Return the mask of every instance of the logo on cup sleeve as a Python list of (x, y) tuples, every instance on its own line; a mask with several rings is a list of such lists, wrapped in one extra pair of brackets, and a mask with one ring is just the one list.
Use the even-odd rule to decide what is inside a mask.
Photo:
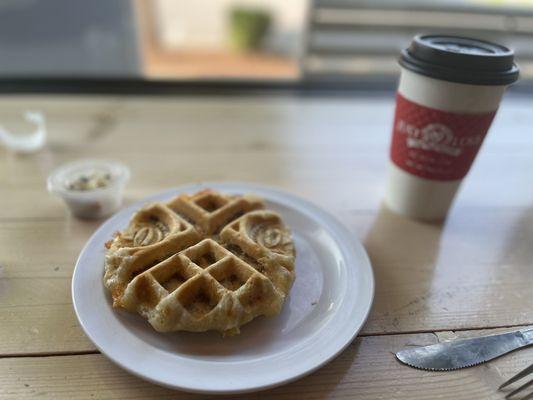
[(461, 179), (468, 171), (482, 143), (496, 111), (479, 114), (461, 114), (442, 111), (425, 107), (410, 101), (398, 94), (391, 151), (391, 159), (399, 167), (411, 173), (424, 178), (442, 180), (450, 180)]
[(457, 157), (461, 155), (464, 147), (471, 146), (479, 146), (483, 140), (483, 135), (477, 135), (465, 137), (460, 137), (456, 136), (451, 128), (444, 124), (440, 123), (430, 123), (420, 128), (410, 124), (403, 120), (399, 120), (396, 128), (398, 131), (407, 135), (406, 142), (408, 148), (417, 148)]

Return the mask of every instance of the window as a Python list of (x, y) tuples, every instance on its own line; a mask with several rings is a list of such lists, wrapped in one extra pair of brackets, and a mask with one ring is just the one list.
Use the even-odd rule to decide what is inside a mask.
[(305, 81), (394, 80), (399, 71), (396, 60), (401, 49), (407, 46), (414, 34), (433, 32), (484, 38), (508, 45), (515, 50), (524, 82), (533, 77), (533, 0), (511, 1), (493, 0), (402, 1), (386, 0), (194, 0), (5, 0), (0, 6), (0, 78), (7, 79), (15, 77), (61, 78), (112, 77), (157, 80), (259, 80), (291, 82)]

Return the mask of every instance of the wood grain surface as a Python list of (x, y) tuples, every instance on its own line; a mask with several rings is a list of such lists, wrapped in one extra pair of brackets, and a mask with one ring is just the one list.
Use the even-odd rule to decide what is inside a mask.
[[(19, 399), (43, 398), (64, 399), (194, 399), (217, 398), (232, 399), (236, 398), (257, 399), (324, 399), (328, 398), (372, 400), (377, 399), (406, 399), (423, 400), (435, 398), (465, 400), (478, 399), (489, 400), (502, 399), (504, 394), (495, 391), (499, 384), (519, 370), (527, 366), (533, 356), (533, 349), (527, 349), (478, 367), (445, 373), (423, 371), (403, 366), (397, 361), (392, 353), (410, 345), (423, 345), (435, 343), (439, 338), (436, 334), (421, 334), (381, 336), (358, 338), (338, 357), (323, 368), (307, 377), (276, 389), (245, 395), (220, 396), (190, 395), (163, 388), (141, 380), (116, 366), (100, 354), (93, 354), (39, 357), (26, 357), (11, 359), (0, 359), (0, 396)], [(488, 333), (475, 331), (456, 335), (451, 332), (442, 332), (439, 336), (444, 339)]]
[(70, 280), (78, 252), (102, 221), (80, 221), (70, 216), (61, 200), (46, 193), (46, 177), (57, 165), (79, 158), (114, 158), (129, 164), (133, 176), (126, 190), (126, 205), (151, 194), (186, 183), (217, 180), (250, 181), (280, 187), (320, 205), (344, 221), (358, 239), (363, 242), (371, 258), (376, 279), (375, 304), (360, 337), (340, 357), (311, 376), (277, 389), (245, 397), (252, 398), (359, 398), (364, 399), (499, 398), (493, 387), (533, 359), (531, 350), (515, 353), (487, 366), (443, 374), (416, 371), (399, 365), (390, 353), (410, 343), (421, 344), (451, 333), (469, 335), (533, 324), (533, 184), (533, 137), (531, 133), (533, 101), (513, 96), (505, 100), (479, 156), (466, 179), (447, 221), (443, 225), (419, 223), (393, 214), (381, 205), (387, 168), (393, 98), (372, 96), (348, 98), (248, 97), (115, 97), (12, 96), (0, 98), (0, 123), (11, 129), (28, 129), (20, 120), (20, 111), (37, 108), (46, 112), (49, 134), (47, 146), (35, 155), (15, 155), (0, 147), (0, 373), (0, 398), (188, 398), (183, 394), (149, 384), (116, 367), (96, 351), (77, 323), (71, 304)]

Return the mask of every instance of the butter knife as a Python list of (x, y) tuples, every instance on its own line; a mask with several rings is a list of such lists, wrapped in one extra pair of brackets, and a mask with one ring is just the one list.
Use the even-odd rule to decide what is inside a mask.
[(483, 363), (503, 355), (514, 350), (533, 344), (533, 329), (525, 329), (507, 333), (464, 339), (447, 341), (427, 346), (409, 348), (396, 353), (396, 357), (403, 363), (413, 367), (427, 370), (440, 371), (445, 371), (469, 367)]

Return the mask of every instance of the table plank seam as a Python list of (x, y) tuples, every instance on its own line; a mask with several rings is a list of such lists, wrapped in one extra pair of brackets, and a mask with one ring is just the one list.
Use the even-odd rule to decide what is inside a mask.
[(24, 223), (31, 222), (68, 222), (67, 218), (64, 217), (66, 216), (60, 216), (62, 217), (57, 216), (59, 217), (0, 217), (0, 222), (12, 223), (16, 223), (20, 222)]
[(408, 330), (404, 331), (382, 332), (362, 333), (358, 334), (358, 337), (366, 337), (389, 336), (400, 335), (419, 334), (423, 334), (445, 332), (456, 332), (469, 331), (490, 330), (497, 329), (526, 328), (532, 326), (533, 322), (529, 323), (526, 323), (506, 325), (484, 326), (472, 327), (450, 328), (444, 328), (433, 330)]
[[(436, 334), (442, 332), (455, 332), (468, 331), (489, 330), (519, 328), (530, 328), (533, 324), (519, 325), (511, 325), (488, 327), (468, 328), (450, 329), (428, 330), (412, 331), (389, 333), (391, 332), (382, 333), (364, 334), (360, 334), (356, 337), (361, 338), (383, 337), (392, 336), (401, 336), (419, 334)], [(101, 354), (101, 352), (97, 350), (82, 350), (80, 351), (48, 352), (37, 352), (0, 354), (0, 359), (17, 358), (31, 358), (63, 356), (89, 355), (94, 354)], [(349, 344), (354, 346), (355, 340)]]
[(26, 353), (1, 354), (0, 355), (0, 359), (19, 358), (35, 358), (54, 357), (69, 356), (90, 355), (97, 354), (101, 354), (101, 352), (97, 350), (88, 350), (84, 351), (70, 351), (60, 352), (38, 353), (34, 352)]

